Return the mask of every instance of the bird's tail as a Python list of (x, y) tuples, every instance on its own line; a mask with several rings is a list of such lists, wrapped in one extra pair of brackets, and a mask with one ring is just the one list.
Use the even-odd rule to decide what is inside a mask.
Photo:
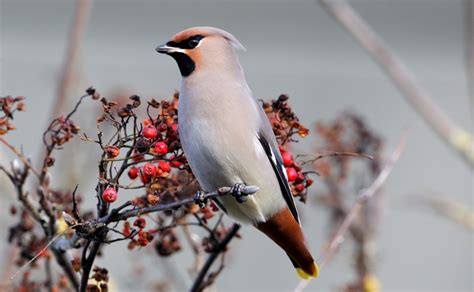
[(285, 207), (274, 215), (268, 220), (266, 222), (258, 223), (255, 227), (264, 233), (282, 248), (287, 254), (296, 269), (298, 275), (303, 279), (316, 278), (319, 272), (318, 267), (306, 245), (302, 231), (300, 226), (291, 213), (289, 209)]

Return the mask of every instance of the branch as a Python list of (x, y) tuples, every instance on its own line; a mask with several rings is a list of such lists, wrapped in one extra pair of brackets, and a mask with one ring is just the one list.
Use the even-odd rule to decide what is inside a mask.
[[(233, 187), (222, 187), (217, 190), (209, 193), (205, 193), (199, 192), (193, 197), (187, 198), (179, 201), (163, 204), (159, 204), (147, 207), (133, 209), (124, 211), (119, 213), (117, 210), (113, 210), (107, 215), (103, 217), (98, 219), (97, 222), (101, 224), (107, 224), (124, 220), (128, 218), (146, 214), (159, 211), (170, 210), (178, 208), (182, 206), (194, 203), (201, 204), (210, 199), (225, 195), (233, 195)], [(254, 186), (245, 186), (242, 190), (242, 196), (250, 195), (258, 191), (258, 187)], [(126, 202), (127, 205), (131, 205), (131, 202)]]
[(469, 96), (471, 104), (471, 114), (473, 114), (474, 106), (474, 2), (471, 0), (464, 0), (464, 9), (465, 15), (464, 19), (465, 25), (465, 35), (466, 57), (466, 61)]
[[(403, 135), (396, 149), (391, 155), (385, 165), (372, 183), (368, 188), (363, 189), (357, 194), (356, 201), (349, 211), (341, 224), (331, 239), (320, 261), (320, 269), (327, 265), (335, 252), (344, 239), (344, 235), (351, 226), (362, 206), (379, 191), (382, 186), (391, 172), (395, 164), (398, 160), (405, 147), (406, 137), (407, 136)], [(309, 280), (301, 280), (300, 282), (294, 291), (299, 292), (303, 291), (310, 282)]]
[(439, 198), (425, 197), (427, 198), (422, 198), (422, 202), (430, 207), (439, 214), (452, 221), (466, 228), (470, 231), (474, 231), (474, 211), (470, 210), (465, 206), (459, 203), (448, 200), (447, 199)]
[(219, 254), (225, 251), (228, 243), (232, 240), (237, 233), (240, 228), (239, 224), (234, 223), (231, 229), (226, 235), (218, 244), (215, 249), (211, 253), (203, 267), (196, 278), (190, 291), (195, 292), (203, 290), (202, 284), (205, 276), (214, 262), (217, 258)]
[(474, 139), (472, 135), (454, 123), (441, 109), (433, 100), (432, 96), (416, 81), (413, 75), (400, 58), (392, 52), (384, 42), (354, 10), (345, 0), (319, 0), (324, 9), (341, 24), (359, 43), (380, 66), (392, 81), (399, 89), (403, 95), (432, 128), (447, 144), (461, 155), (471, 168), (474, 168)]

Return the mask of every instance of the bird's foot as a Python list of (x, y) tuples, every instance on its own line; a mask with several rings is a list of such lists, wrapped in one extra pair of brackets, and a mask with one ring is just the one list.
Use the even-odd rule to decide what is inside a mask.
[(249, 195), (250, 195), (258, 191), (258, 187), (254, 186), (248, 186), (244, 184), (238, 183), (237, 183), (231, 188), (230, 192), (233, 197), (240, 203), (247, 201)]
[(198, 205), (200, 208), (204, 208), (207, 203), (208, 200), (205, 196), (206, 193), (202, 191), (197, 191), (194, 196), (194, 203)]

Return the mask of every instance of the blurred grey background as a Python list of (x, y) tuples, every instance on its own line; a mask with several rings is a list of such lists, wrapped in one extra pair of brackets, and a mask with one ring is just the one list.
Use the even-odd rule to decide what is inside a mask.
[[(249, 83), (256, 97), (269, 99), (283, 93), (289, 93), (291, 103), (305, 125), (312, 126), (316, 120), (329, 120), (347, 108), (362, 114), (371, 127), (386, 138), (386, 151), (394, 148), (404, 127), (409, 127), (408, 146), (385, 186), (386, 204), (380, 234), (377, 273), (384, 291), (473, 291), (473, 233), (414, 204), (409, 197), (424, 195), (441, 195), (472, 208), (472, 171), (434, 133), (414, 111), (382, 72), (344, 30), (313, 1), (94, 1), (82, 46), (80, 65), (81, 74), (70, 99), (80, 96), (86, 87), (93, 84), (104, 96), (121, 89), (146, 97), (166, 97), (179, 87), (180, 76), (173, 60), (154, 51), (156, 46), (167, 41), (174, 33), (191, 26), (208, 25), (222, 28), (234, 34), (248, 49), (239, 55)], [(406, 62), (421, 84), (429, 89), (440, 106), (460, 125), (471, 130), (465, 63), (462, 0), (361, 0), (351, 2), (356, 9)], [(54, 99), (66, 47), (66, 41), (74, 13), (75, 1), (46, 1), (0, 0), (0, 95), (23, 95), (27, 97), (27, 114), (17, 114), (16, 125), (19, 130), (9, 135), (9, 139), (33, 156), (37, 155), (42, 133)], [(233, 242), (229, 266), (218, 280), (217, 287), (219, 291), (290, 291), (296, 286), (298, 279), (284, 253), (271, 242), (251, 228), (243, 228), (243, 239)], [(109, 268), (113, 279), (123, 291), (146, 288), (145, 283), (170, 277), (180, 279), (175, 291), (185, 290), (192, 282), (185, 270), (193, 262), (190, 253), (185, 252), (171, 259), (159, 259), (151, 248), (129, 252), (124, 244), (116, 244), (107, 249), (104, 257), (97, 262)], [(350, 257), (351, 245), (343, 245), (336, 258), (309, 287), (306, 291), (330, 291), (353, 278)], [(300, 205), (304, 228), (313, 251), (318, 256), (327, 236), (327, 215), (321, 207)], [(85, 128), (94, 129), (95, 111), (86, 106), (82, 112), (87, 118), (80, 123)], [(7, 211), (11, 195), (1, 194), (0, 219), (8, 223)], [(93, 188), (90, 180), (80, 186), (81, 193), (90, 195), (88, 206), (93, 206)], [(296, 148), (302, 153), (310, 152), (315, 138), (311, 135)], [(4, 250), (6, 225), (2, 223), (0, 247)], [(130, 275), (133, 267), (142, 267), (141, 275)], [(81, 172), (77, 176), (93, 174), (94, 169)], [(2, 161), (7, 157), (2, 147)], [(319, 187), (317, 178), (314, 188)]]

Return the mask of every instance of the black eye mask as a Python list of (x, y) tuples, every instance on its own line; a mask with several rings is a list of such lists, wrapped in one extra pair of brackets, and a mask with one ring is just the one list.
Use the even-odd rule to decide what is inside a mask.
[(196, 35), (180, 42), (176, 42), (172, 41), (169, 42), (165, 45), (172, 47), (184, 49), (191, 49), (195, 48), (204, 37), (201, 35)]

